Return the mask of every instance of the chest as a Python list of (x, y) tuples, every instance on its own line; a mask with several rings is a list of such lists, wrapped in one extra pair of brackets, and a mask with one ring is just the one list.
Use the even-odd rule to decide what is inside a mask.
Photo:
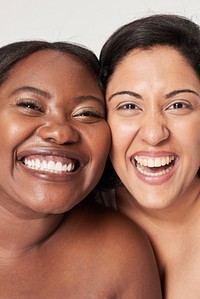
[(156, 253), (161, 275), (164, 299), (200, 299), (200, 234), (188, 231), (184, 233), (179, 233), (172, 235), (168, 236), (168, 234), (162, 234), (162, 236), (157, 236), (152, 242), (154, 248)]
[(163, 288), (165, 296), (163, 297), (166, 299), (200, 299), (200, 256), (193, 257), (192, 255), (187, 255), (189, 256), (184, 256), (180, 257), (177, 261), (173, 262), (168, 261), (164, 269), (163, 284)]
[(70, 254), (67, 257), (63, 255), (52, 255), (48, 256), (39, 255), (22, 258), (14, 262), (10, 261), (2, 266), (0, 262), (0, 298), (11, 299), (15, 298), (18, 299), (42, 299), (46, 298), (51, 299), (65, 298), (76, 299), (103, 299), (109, 298), (114, 294), (113, 290), (106, 279), (101, 279), (106, 277), (106, 273), (102, 273), (101, 268), (90, 261), (86, 254), (78, 256), (74, 254)]

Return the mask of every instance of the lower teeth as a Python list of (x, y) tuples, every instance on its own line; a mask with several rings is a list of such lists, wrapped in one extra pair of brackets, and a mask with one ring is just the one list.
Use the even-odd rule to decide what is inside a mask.
[(164, 175), (168, 173), (172, 170), (173, 166), (171, 166), (168, 168), (158, 172), (149, 172), (146, 170), (142, 168), (141, 169), (141, 165), (137, 163), (137, 166), (136, 164), (137, 169), (140, 173), (145, 175), (147, 176), (156, 177)]

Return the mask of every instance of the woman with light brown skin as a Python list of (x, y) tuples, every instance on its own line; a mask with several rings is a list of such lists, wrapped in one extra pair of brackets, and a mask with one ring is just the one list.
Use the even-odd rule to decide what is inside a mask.
[(110, 131), (105, 118), (105, 103), (98, 79), (99, 73), (99, 65), (95, 55), (82, 47), (66, 43), (52, 43), (36, 41), (13, 43), (0, 49), (0, 155), (1, 159), (0, 176), (0, 297), (5, 299), (52, 298), (86, 299), (133, 298), (138, 299), (161, 298), (157, 268), (149, 241), (139, 229), (125, 218), (110, 210), (101, 208), (93, 202), (93, 190), (102, 173), (110, 145)]
[(112, 134), (112, 143), (110, 157), (115, 170), (121, 182), (115, 190), (115, 199), (107, 193), (107, 201), (135, 222), (145, 231), (151, 242), (158, 262), (164, 298), (171, 299), (198, 299), (200, 295), (199, 273), (200, 269), (200, 181), (199, 177), (200, 157), (200, 30), (198, 25), (183, 17), (171, 15), (155, 15), (134, 21), (122, 27), (113, 34), (104, 45), (101, 54), (101, 78), (106, 90), (107, 116)]

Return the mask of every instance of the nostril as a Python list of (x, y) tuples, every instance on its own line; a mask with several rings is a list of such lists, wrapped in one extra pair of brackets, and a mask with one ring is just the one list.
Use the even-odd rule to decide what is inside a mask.
[(168, 138), (170, 133), (167, 127), (161, 121), (157, 120), (157, 121), (154, 119), (148, 123), (148, 126), (141, 126), (140, 135), (143, 141), (145, 141), (149, 144), (154, 146), (164, 141)]
[(80, 137), (79, 136), (79, 131), (75, 128), (65, 123), (65, 125), (56, 124), (52, 122), (53, 123), (43, 126), (41, 126), (37, 131), (37, 135), (44, 140), (50, 142), (59, 144), (72, 143), (78, 142)]

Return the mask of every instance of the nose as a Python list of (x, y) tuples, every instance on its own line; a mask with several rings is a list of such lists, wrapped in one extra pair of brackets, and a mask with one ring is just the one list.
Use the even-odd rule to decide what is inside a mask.
[(80, 137), (78, 130), (71, 124), (70, 123), (67, 119), (61, 120), (56, 117), (53, 117), (46, 122), (46, 123), (39, 127), (37, 131), (37, 135), (44, 140), (58, 144), (69, 144), (78, 142)]
[(142, 122), (140, 128), (141, 128), (140, 132), (142, 140), (148, 144), (152, 146), (154, 146), (158, 145), (164, 141), (169, 137), (169, 130), (167, 126), (167, 124), (163, 116), (155, 113), (147, 113)]

